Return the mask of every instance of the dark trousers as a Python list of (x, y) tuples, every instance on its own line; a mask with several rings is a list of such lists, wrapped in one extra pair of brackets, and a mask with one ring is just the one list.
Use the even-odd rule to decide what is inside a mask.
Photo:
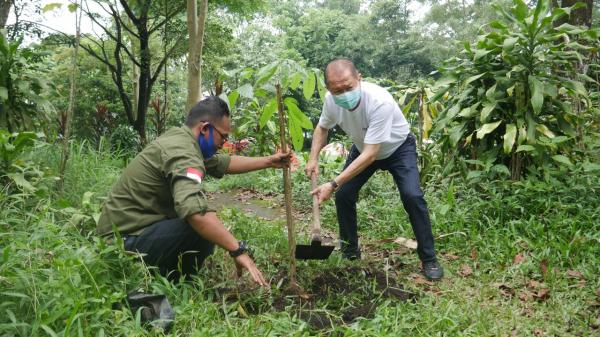
[[(417, 251), (421, 261), (428, 262), (436, 260), (433, 238), (427, 205), (421, 189), (417, 160), (416, 144), (414, 135), (409, 134), (406, 140), (392, 155), (385, 159), (377, 160), (363, 171), (348, 182), (341, 186), (335, 195), (335, 202), (339, 226), (342, 252), (345, 257), (360, 257), (360, 251), (358, 243), (356, 205), (360, 189), (378, 169), (390, 171), (399, 191), (404, 208), (408, 214), (418, 245)], [(344, 167), (345, 170), (360, 154), (357, 148), (353, 145)]]
[(142, 258), (147, 265), (157, 266), (161, 274), (171, 279), (177, 279), (181, 276), (196, 274), (206, 258), (214, 252), (214, 244), (201, 237), (187, 222), (179, 219), (169, 219), (157, 222), (146, 228), (140, 236), (123, 235), (124, 245), (125, 250), (145, 254)]

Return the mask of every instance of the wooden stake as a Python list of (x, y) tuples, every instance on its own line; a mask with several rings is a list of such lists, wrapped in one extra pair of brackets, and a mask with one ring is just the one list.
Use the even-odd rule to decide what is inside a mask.
[[(289, 275), (290, 279), (290, 288), (299, 288), (296, 280), (295, 239), (295, 231), (292, 214), (291, 180), (290, 173), (290, 166), (283, 168), (284, 191), (286, 215), (288, 234), (288, 238), (290, 261)], [(276, 88), (277, 101), (279, 120), (279, 128), (281, 149), (284, 154), (288, 152), (286, 137), (286, 119), (285, 119), (283, 102), (281, 90), (281, 86), (277, 83)]]

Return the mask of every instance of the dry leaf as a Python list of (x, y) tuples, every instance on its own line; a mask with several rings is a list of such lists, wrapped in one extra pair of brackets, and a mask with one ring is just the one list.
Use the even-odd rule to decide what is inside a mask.
[(476, 249), (474, 247), (471, 251), (471, 258), (474, 260), (476, 260), (478, 256), (478, 253)]
[(473, 272), (470, 266), (466, 264), (462, 264), (464, 265), (461, 265), (459, 270), (458, 272), (460, 276), (466, 277), (472, 275)]
[(536, 328), (533, 330), (533, 334), (536, 336), (543, 336), (544, 334), (542, 329), (540, 328)]
[(545, 275), (547, 273), (548, 269), (548, 261), (546, 259), (542, 259), (540, 263), (540, 267), (542, 275)]
[(527, 285), (528, 288), (532, 289), (536, 289), (540, 287), (540, 283), (539, 282), (534, 280), (530, 280)]
[(575, 287), (580, 289), (585, 287), (586, 283), (586, 280), (579, 280), (577, 284), (576, 283)]
[(530, 300), (532, 295), (527, 291), (521, 291), (523, 292), (519, 293), (519, 296), (518, 296), (521, 301), (526, 302)]
[(550, 290), (547, 288), (543, 288), (545, 289), (541, 289), (537, 292), (532, 295), (537, 299), (541, 301), (548, 299), (550, 295)]
[(443, 256), (447, 259), (445, 260), (451, 261), (458, 260), (459, 258), (459, 256), (455, 255), (455, 254), (447, 252), (448, 253), (444, 253)]
[(590, 324), (590, 327), (595, 330), (599, 328), (600, 328), (600, 313), (597, 317), (595, 322)]
[(426, 279), (425, 277), (419, 274), (410, 274), (411, 277), (415, 283), (416, 284), (422, 285), (426, 285), (433, 286), (435, 283)]
[(417, 242), (414, 240), (409, 239), (401, 237), (399, 237), (395, 239), (394, 242), (410, 249), (417, 249)]
[(525, 259), (523, 253), (519, 253), (514, 257), (513, 261), (513, 265), (516, 265), (522, 263), (524, 260)]
[(596, 294), (599, 298), (600, 296), (600, 289), (599, 287), (596, 291)]
[(504, 284), (497, 284), (495, 285), (499, 288), (501, 295), (502, 295), (506, 297), (510, 297), (514, 296), (514, 290), (510, 287)]
[(569, 269), (566, 273), (571, 278), (583, 279), (584, 277), (582, 273), (578, 271)]

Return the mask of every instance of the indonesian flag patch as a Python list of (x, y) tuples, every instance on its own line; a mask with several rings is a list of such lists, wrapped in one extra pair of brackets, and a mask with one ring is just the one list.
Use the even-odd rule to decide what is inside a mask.
[(204, 175), (204, 174), (196, 169), (192, 168), (187, 168), (186, 173), (186, 177), (191, 179), (199, 183), (200, 184)]

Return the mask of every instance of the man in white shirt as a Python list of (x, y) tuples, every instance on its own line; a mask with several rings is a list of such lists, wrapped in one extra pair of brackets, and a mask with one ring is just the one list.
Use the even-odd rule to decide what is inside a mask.
[(345, 258), (353, 259), (360, 258), (360, 249), (358, 243), (356, 204), (360, 189), (378, 169), (386, 170), (391, 173), (398, 188), (404, 207), (407, 212), (418, 243), (417, 251), (422, 263), (423, 274), (429, 279), (438, 280), (443, 277), (443, 269), (437, 262), (427, 205), (420, 186), (415, 139), (399, 106), (387, 90), (375, 84), (361, 81), (361, 77), (351, 60), (346, 59), (336, 59), (329, 63), (325, 71), (326, 83), (328, 91), (319, 122), (314, 131), (310, 157), (305, 169), (307, 176), (318, 175), (318, 159), (320, 150), (326, 145), (328, 130), (337, 125), (355, 142), (350, 151), (343, 171), (333, 180), (320, 186), (310, 193), (318, 195), (320, 202), (328, 200), (335, 191), (335, 201), (339, 225), (342, 253)]

